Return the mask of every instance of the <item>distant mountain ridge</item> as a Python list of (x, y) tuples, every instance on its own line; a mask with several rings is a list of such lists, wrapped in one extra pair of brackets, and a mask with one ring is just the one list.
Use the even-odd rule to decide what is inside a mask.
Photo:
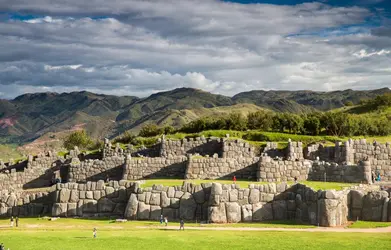
[[(298, 113), (318, 110), (323, 111), (342, 107), (348, 101), (357, 104), (364, 99), (373, 98), (378, 95), (391, 92), (390, 88), (364, 91), (347, 90), (328, 92), (300, 91), (267, 91), (257, 90), (240, 93), (232, 97), (214, 94), (197, 89), (189, 88), (179, 88), (170, 91), (160, 92), (145, 98), (141, 98), (133, 96), (119, 96), (96, 94), (87, 91), (66, 93), (61, 94), (52, 92), (28, 94), (21, 95), (12, 100), (0, 100), (0, 143), (9, 142), (27, 142), (50, 132), (59, 132), (81, 127), (85, 128), (93, 137), (112, 137), (128, 130), (138, 130), (144, 123), (153, 122), (162, 125), (171, 125), (178, 127), (185, 123), (203, 116), (212, 116), (225, 114), (231, 110), (238, 112), (242, 109), (253, 112), (259, 108), (264, 108), (280, 112), (291, 112)], [(237, 104), (249, 104), (243, 106)]]

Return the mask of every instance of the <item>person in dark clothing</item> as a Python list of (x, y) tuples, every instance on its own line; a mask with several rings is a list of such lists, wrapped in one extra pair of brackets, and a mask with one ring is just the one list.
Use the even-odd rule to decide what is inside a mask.
[(183, 229), (184, 231), (184, 222), (182, 218), (180, 221), (180, 226), (179, 230)]
[(15, 219), (16, 225), (16, 227), (18, 227), (19, 219), (17, 216)]

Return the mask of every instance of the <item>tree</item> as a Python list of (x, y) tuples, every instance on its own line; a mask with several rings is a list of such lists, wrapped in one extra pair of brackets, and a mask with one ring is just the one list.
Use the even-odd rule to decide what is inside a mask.
[(174, 127), (170, 126), (165, 126), (163, 129), (164, 134), (167, 134), (165, 135), (170, 134), (176, 133), (175, 132), (175, 131)]
[(162, 129), (160, 129), (157, 125), (153, 124), (148, 124), (144, 126), (140, 129), (139, 136), (144, 137), (151, 137), (155, 136), (160, 135), (163, 133)]
[(343, 104), (346, 106), (353, 106), (354, 105), (352, 101), (347, 101)]
[(93, 142), (89, 136), (87, 135), (86, 131), (82, 130), (80, 131), (76, 131), (72, 133), (68, 136), (65, 139), (63, 144), (66, 149), (68, 150), (72, 150), (76, 146), (80, 149), (87, 149)]
[(321, 130), (321, 123), (318, 115), (312, 114), (311, 114), (304, 118), (304, 124), (303, 126), (306, 133), (312, 135), (319, 135), (319, 134)]
[(114, 140), (115, 143), (132, 144), (134, 144), (136, 137), (134, 134), (129, 131), (127, 131), (119, 137)]
[(271, 129), (273, 124), (273, 113), (268, 111), (256, 111), (258, 112), (250, 113), (248, 114), (247, 119), (247, 125), (249, 129), (259, 129), (263, 131), (267, 131)]
[(242, 115), (243, 114), (237, 113), (231, 113), (226, 119), (226, 129), (231, 130), (235, 130), (242, 131), (247, 129), (247, 118)]

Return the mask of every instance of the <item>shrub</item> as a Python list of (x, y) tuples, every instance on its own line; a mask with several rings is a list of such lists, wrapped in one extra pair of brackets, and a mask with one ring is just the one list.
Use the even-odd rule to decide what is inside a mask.
[(80, 130), (82, 131), (77, 131), (72, 133), (68, 136), (65, 139), (63, 144), (64, 146), (67, 150), (71, 150), (74, 149), (75, 146), (79, 147), (79, 149), (86, 149), (93, 143), (91, 139), (84, 130)]

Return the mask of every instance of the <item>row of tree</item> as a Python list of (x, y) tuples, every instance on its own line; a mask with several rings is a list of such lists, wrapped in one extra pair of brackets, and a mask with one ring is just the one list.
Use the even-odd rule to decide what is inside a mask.
[(283, 132), (306, 135), (316, 135), (323, 134), (335, 136), (348, 136), (369, 135), (373, 136), (377, 135), (382, 136), (391, 134), (391, 120), (385, 116), (376, 117), (365, 115), (355, 115), (338, 112), (334, 112), (302, 114), (301, 115), (289, 113), (276, 113), (269, 111), (259, 111), (251, 113), (246, 117), (238, 113), (233, 113), (225, 117), (216, 119), (202, 118), (191, 122), (183, 126), (179, 131), (189, 133), (195, 133), (207, 130), (218, 130), (220, 129), (246, 131), (244, 130), (253, 130)]

